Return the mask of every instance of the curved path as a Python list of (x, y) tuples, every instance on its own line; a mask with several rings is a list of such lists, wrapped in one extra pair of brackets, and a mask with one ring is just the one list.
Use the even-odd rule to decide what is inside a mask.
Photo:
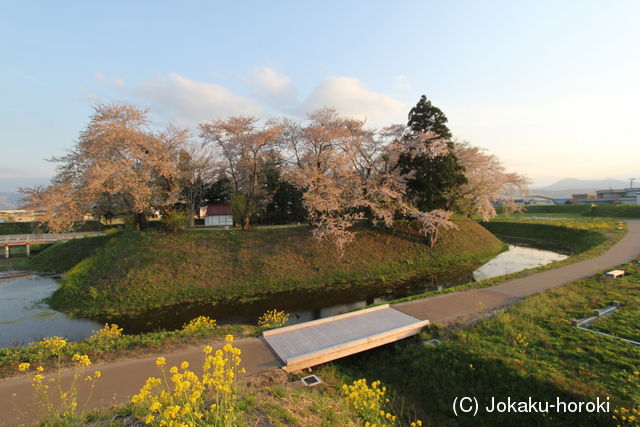
[[(396, 304), (392, 307), (420, 319), (427, 319), (432, 322), (444, 324), (476, 318), (484, 313), (512, 304), (527, 296), (589, 276), (630, 261), (640, 254), (640, 221), (629, 221), (627, 234), (603, 255), (597, 257), (519, 279), (511, 280), (489, 288), (474, 289)], [(159, 372), (154, 364), (156, 356), (147, 356), (140, 358), (124, 359), (92, 366), (87, 373), (100, 369), (103, 375), (86, 405), (92, 408), (124, 403), (138, 391), (148, 377), (158, 376)], [(30, 376), (21, 375), (0, 381), (0, 425), (20, 425), (41, 417), (33, 403)], [(249, 375), (281, 366), (259, 338), (244, 338), (235, 343), (242, 351), (243, 364)], [(202, 361), (201, 347), (182, 350), (165, 355), (169, 366), (178, 364), (184, 360), (190, 361), (191, 366), (199, 366)], [(64, 369), (62, 373), (63, 382), (71, 379), (73, 375), (72, 369)], [(211, 343), (215, 347), (220, 347), (225, 343)], [(81, 396), (88, 395), (81, 390)]]
[(605, 253), (597, 257), (567, 265), (562, 267), (534, 274), (523, 278), (511, 280), (488, 288), (468, 290), (421, 299), (394, 305), (395, 309), (420, 319), (428, 319), (432, 322), (443, 324), (451, 323), (475, 317), (485, 312), (509, 305), (527, 296), (558, 286), (587, 277), (628, 262), (640, 255), (640, 221), (628, 221), (628, 233), (617, 243)]

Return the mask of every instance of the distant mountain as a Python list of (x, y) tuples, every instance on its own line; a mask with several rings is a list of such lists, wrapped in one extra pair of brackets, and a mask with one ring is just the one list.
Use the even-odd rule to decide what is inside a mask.
[(581, 193), (593, 193), (597, 190), (608, 189), (621, 189), (629, 186), (629, 182), (614, 179), (592, 180), (584, 180), (568, 178), (544, 187), (534, 188), (530, 189), (529, 194), (555, 198), (569, 198), (572, 194)]
[(9, 192), (0, 192), (0, 209), (17, 209), (19, 200), (24, 196), (22, 194)]

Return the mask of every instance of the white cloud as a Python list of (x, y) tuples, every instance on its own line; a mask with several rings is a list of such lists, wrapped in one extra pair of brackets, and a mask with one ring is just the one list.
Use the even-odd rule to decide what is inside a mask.
[(250, 72), (248, 76), (243, 79), (254, 91), (256, 96), (271, 106), (277, 109), (286, 111), (295, 108), (298, 102), (298, 96), (297, 91), (290, 77), (283, 74), (269, 67), (256, 68)]
[(123, 88), (126, 86), (124, 81), (122, 79), (115, 77), (108, 77), (103, 74), (99, 72), (94, 73), (95, 80), (103, 85), (118, 88)]
[[(179, 126), (195, 128), (199, 123), (213, 119), (223, 118), (233, 115), (260, 115), (262, 111), (261, 107), (253, 100), (235, 95), (225, 87), (214, 83), (196, 82), (174, 72), (167, 75), (159, 75), (153, 79), (141, 82), (138, 86), (130, 86), (123, 83), (114, 87), (121, 92), (132, 97), (141, 104), (150, 108), (153, 113), (158, 114), (166, 121), (174, 123)], [(107, 79), (103, 78), (96, 81), (109, 83), (120, 79)]]
[(360, 119), (366, 119), (369, 126), (383, 126), (404, 121), (404, 117), (408, 108), (404, 103), (384, 94), (368, 90), (359, 79), (351, 77), (332, 77), (321, 82), (310, 94), (303, 107), (306, 112), (325, 107), (334, 107), (341, 114)]
[(183, 127), (194, 128), (201, 122), (233, 115), (252, 115), (264, 118), (269, 111), (301, 118), (307, 113), (320, 108), (329, 107), (335, 108), (340, 114), (366, 120), (369, 126), (385, 126), (393, 123), (404, 122), (408, 106), (402, 102), (385, 94), (370, 90), (359, 79), (352, 77), (331, 77), (320, 82), (302, 103), (298, 99), (298, 93), (290, 77), (268, 67), (255, 69), (241, 80), (252, 89), (255, 95), (251, 98), (236, 95), (224, 86), (218, 84), (191, 80), (179, 74), (158, 75), (135, 86), (115, 77), (107, 77), (100, 73), (95, 73), (95, 80), (104, 87), (117, 93), (144, 107), (148, 107), (155, 116), (165, 122), (171, 122)]
[(412, 88), (411, 84), (409, 83), (408, 78), (404, 75), (400, 74), (395, 76), (393, 80), (394, 82), (394, 86), (398, 89), (404, 90), (408, 90)]

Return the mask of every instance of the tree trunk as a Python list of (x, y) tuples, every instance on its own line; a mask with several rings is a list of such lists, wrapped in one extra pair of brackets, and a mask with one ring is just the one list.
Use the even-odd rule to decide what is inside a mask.
[(143, 211), (142, 213), (135, 213), (133, 217), (133, 224), (134, 230), (136, 230), (143, 231), (147, 226), (147, 221), (146, 216)]
[(438, 231), (437, 229), (432, 232), (431, 232), (426, 236), (427, 238), (427, 244), (428, 244), (430, 248), (434, 248), (438, 238)]
[(242, 219), (242, 229), (246, 231), (251, 230), (250, 215), (244, 215)]

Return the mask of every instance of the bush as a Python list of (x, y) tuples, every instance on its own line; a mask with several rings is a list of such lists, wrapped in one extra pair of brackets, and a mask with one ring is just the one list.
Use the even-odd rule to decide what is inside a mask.
[(160, 368), (163, 380), (156, 377), (150, 377), (137, 395), (133, 396), (131, 401), (146, 424), (159, 425), (222, 425), (227, 426), (238, 425), (240, 415), (236, 408), (237, 396), (237, 376), (245, 370), (239, 367), (241, 361), (239, 349), (233, 346), (234, 337), (228, 334), (224, 348), (213, 352), (212, 346), (205, 346), (203, 350), (205, 358), (202, 370), (203, 374), (199, 377), (194, 371), (189, 370), (189, 363), (185, 361), (179, 366), (172, 366), (167, 373), (165, 369), (166, 359), (162, 357), (157, 358), (156, 365)]
[(183, 325), (183, 330), (187, 332), (200, 332), (212, 330), (216, 327), (216, 320), (210, 318), (206, 316), (200, 316), (193, 319), (188, 323)]
[(181, 210), (168, 210), (162, 217), (161, 222), (161, 226), (164, 231), (175, 233), (184, 230), (188, 225), (188, 215), (185, 211)]
[(289, 315), (283, 311), (279, 311), (275, 309), (266, 312), (259, 318), (258, 323), (259, 327), (265, 330), (278, 328), (284, 326), (287, 322), (289, 318)]

